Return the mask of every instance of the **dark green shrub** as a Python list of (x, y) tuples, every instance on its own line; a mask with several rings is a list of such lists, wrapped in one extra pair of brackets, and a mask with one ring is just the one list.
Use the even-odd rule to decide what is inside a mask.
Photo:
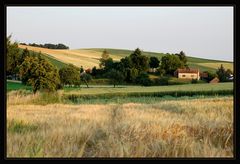
[(155, 85), (168, 85), (169, 83), (169, 77), (160, 77), (162, 78), (155, 79)]
[(191, 83), (194, 84), (198, 83), (198, 80), (196, 79), (192, 79)]
[(151, 86), (153, 83), (149, 77), (149, 75), (148, 74), (144, 72), (145, 73), (141, 73), (138, 77), (137, 75), (136, 82), (137, 84), (141, 84), (143, 86)]

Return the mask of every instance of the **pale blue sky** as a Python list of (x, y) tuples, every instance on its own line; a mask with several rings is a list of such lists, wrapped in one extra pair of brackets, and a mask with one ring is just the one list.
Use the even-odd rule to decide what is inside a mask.
[(176, 53), (182, 50), (189, 56), (233, 61), (233, 7), (7, 7), (7, 34), (13, 34), (13, 39), (20, 42), (33, 43), (63, 43), (67, 45), (72, 49), (85, 48), (107, 48), (134, 49), (138, 47), (144, 51), (148, 51)]

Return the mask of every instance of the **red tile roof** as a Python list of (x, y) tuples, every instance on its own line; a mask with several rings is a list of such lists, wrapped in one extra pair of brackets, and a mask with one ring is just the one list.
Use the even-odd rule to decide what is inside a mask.
[(176, 71), (179, 73), (198, 73), (199, 71), (199, 69), (186, 68), (184, 69), (177, 69)]

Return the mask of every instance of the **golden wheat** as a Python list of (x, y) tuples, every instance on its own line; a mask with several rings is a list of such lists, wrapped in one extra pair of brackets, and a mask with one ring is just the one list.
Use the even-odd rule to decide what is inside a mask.
[(7, 156), (10, 157), (233, 157), (233, 98), (229, 97), (200, 99), (196, 99), (185, 101), (181, 100), (163, 101), (152, 104), (144, 104), (126, 103), (128, 104), (87, 105), (53, 104), (43, 105), (32, 105), (30, 100), (34, 100), (38, 95), (28, 95), (20, 97), (16, 94), (12, 94), (8, 96), (7, 113), (7, 120), (8, 124), (7, 139)]
[[(52, 49), (37, 47), (30, 46), (24, 45), (19, 45), (19, 48), (25, 49), (26, 48), (33, 51), (42, 53), (47, 54), (56, 59), (65, 63), (70, 63), (78, 67), (82, 66), (86, 69), (94, 67), (94, 66), (99, 67), (99, 60), (101, 57), (102, 52), (99, 52), (91, 50), (60, 50)], [(122, 58), (114, 55), (111, 55), (109, 56), (113, 58), (113, 60), (119, 60)]]

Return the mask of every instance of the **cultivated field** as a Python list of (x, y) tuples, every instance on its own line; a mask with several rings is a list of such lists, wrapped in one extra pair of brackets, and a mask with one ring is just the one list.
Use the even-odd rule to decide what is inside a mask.
[[(96, 48), (87, 49), (65, 50), (57, 50), (30, 46), (24, 45), (18, 45), (20, 46), (18, 47), (23, 49), (28, 48), (28, 50), (31, 50), (37, 52), (42, 52), (46, 57), (46, 54), (48, 58), (53, 58), (49, 60), (58, 67), (62, 67), (60, 66), (59, 66), (61, 62), (65, 63), (69, 63), (73, 64), (78, 67), (82, 66), (86, 69), (94, 67), (94, 66), (99, 67), (99, 60), (104, 49)], [(218, 67), (223, 63), (224, 67), (233, 70), (233, 64), (232, 62), (228, 62), (215, 60), (204, 59), (192, 57), (188, 57), (188, 62), (190, 67), (194, 68), (198, 68), (202, 71), (211, 71), (215, 72)], [(122, 58), (128, 56), (133, 52), (129, 50), (113, 49), (108, 49), (106, 50), (110, 53), (110, 57), (114, 59), (112, 60), (118, 61)], [(160, 59), (162, 59), (160, 58), (166, 54), (160, 53), (150, 52), (146, 52), (142, 51), (143, 55), (145, 55), (149, 57), (153, 56), (157, 57)]]
[(233, 157), (233, 97), (231, 96), (198, 99), (162, 101), (156, 101), (150, 104), (140, 103), (126, 103), (120, 104), (116, 103), (100, 104), (80, 104), (76, 105), (57, 103), (50, 103), (46, 105), (36, 105), (34, 102), (39, 99), (40, 95), (24, 94), (19, 91), (12, 91), (8, 93), (7, 104), (7, 156), (10, 157)]
[[(99, 67), (99, 60), (101, 57), (102, 52), (98, 52), (93, 50), (57, 50), (44, 48), (38, 47), (29, 46), (23, 45), (19, 45), (19, 48), (23, 48), (21, 49), (27, 48), (30, 50), (37, 52), (40, 52), (48, 55), (55, 59), (56, 59), (62, 62), (72, 64), (78, 67), (79, 67), (83, 66), (85, 69), (95, 67), (93, 66)], [(109, 55), (115, 60), (119, 60), (122, 58), (113, 55)]]
[(211, 68), (218, 69), (219, 68), (222, 63), (224, 65), (222, 66), (226, 69), (234, 70), (233, 69), (233, 64), (231, 63), (226, 63), (217, 62), (213, 63), (198, 63), (199, 66), (205, 66)]

